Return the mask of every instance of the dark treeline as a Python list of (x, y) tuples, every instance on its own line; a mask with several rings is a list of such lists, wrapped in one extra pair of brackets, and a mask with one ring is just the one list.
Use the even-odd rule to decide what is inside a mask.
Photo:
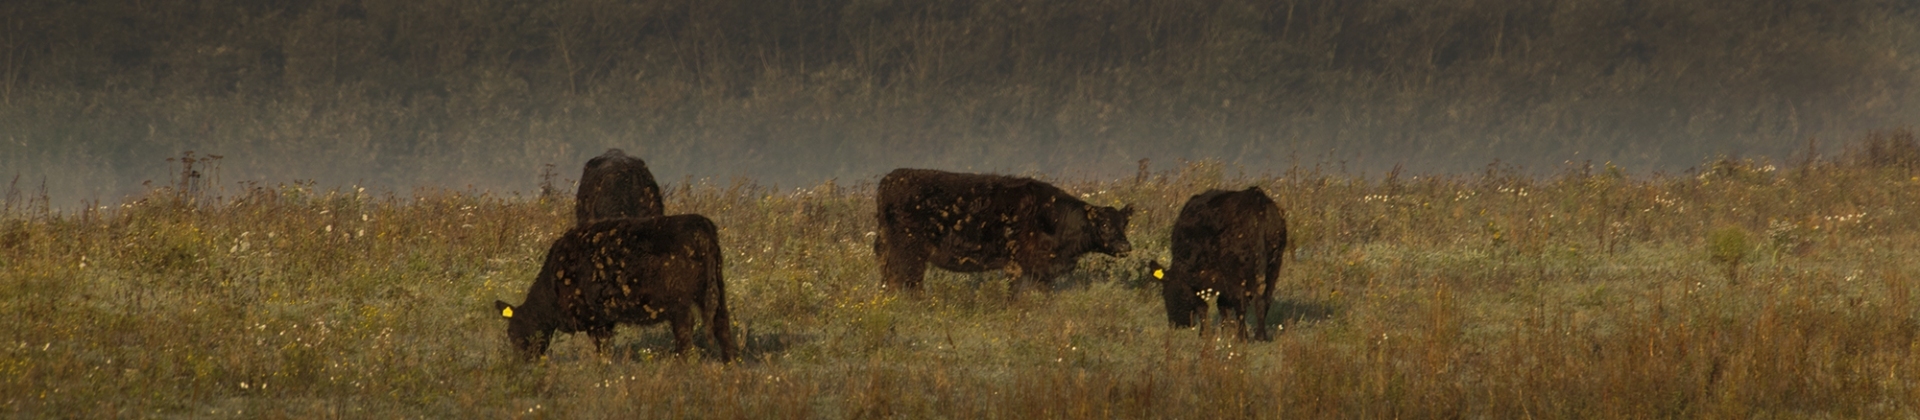
[(1135, 160), (1220, 159), (1260, 173), (1295, 163), (1344, 162), (1353, 170), (1465, 171), (1495, 160), (1548, 169), (1567, 161), (1611, 161), (1634, 170), (1682, 171), (1717, 154), (1785, 158), (1815, 139), (1834, 144), (1873, 130), (1914, 125), (1920, 9), (1908, 2), (1871, 0), (1605, 0), (1469, 1), (1319, 0), (655, 1), (571, 0), (546, 1), (162, 0), (158, 1), (0, 1), (0, 172), (31, 186), (44, 181), (59, 206), (83, 198), (108, 198), (169, 175), (166, 158), (187, 150), (220, 155), (221, 182), (311, 180), (398, 188), (435, 185), (530, 190), (547, 162), (569, 178), (583, 159), (615, 146), (645, 158), (670, 184), (685, 177), (750, 178), (786, 186), (840, 178), (867, 181), (896, 166), (1061, 174), (1130, 174)]

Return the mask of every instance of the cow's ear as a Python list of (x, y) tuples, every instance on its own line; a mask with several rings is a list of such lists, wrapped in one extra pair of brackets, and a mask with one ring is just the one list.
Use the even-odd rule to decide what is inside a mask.
[(496, 300), (496, 308), (501, 314), (503, 318), (512, 318), (514, 314), (513, 306), (502, 301)]
[(1131, 216), (1134, 212), (1134, 208), (1131, 204), (1127, 204), (1120, 210), (1123, 215)]

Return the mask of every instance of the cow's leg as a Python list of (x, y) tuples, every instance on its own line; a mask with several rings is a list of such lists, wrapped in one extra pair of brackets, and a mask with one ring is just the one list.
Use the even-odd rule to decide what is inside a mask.
[(879, 247), (882, 251), (879, 257), (884, 285), (891, 288), (901, 288), (907, 290), (915, 290), (919, 289), (923, 281), (930, 252), (923, 247), (913, 246), (905, 246), (892, 241), (888, 241)]
[(1031, 290), (1049, 291), (1048, 283), (1055, 274), (1042, 265), (1028, 264), (1014, 262), (1009, 264), (1007, 271), (1011, 278), (1009, 284), (1009, 302), (1018, 301), (1021, 295)]
[(614, 333), (614, 326), (595, 326), (589, 327), (587, 332), (593, 341), (596, 353), (605, 361), (610, 359), (608, 348)]
[(1263, 276), (1251, 284), (1258, 289), (1250, 289), (1247, 293), (1250, 323), (1253, 333), (1253, 339), (1260, 341), (1269, 341), (1273, 339), (1268, 317), (1271, 308), (1272, 300), (1273, 279)]
[(1266, 341), (1270, 340), (1265, 331), (1266, 324), (1264, 315), (1267, 307), (1262, 301), (1259, 294), (1254, 291), (1250, 290), (1243, 295), (1241, 306), (1242, 308), (1241, 314), (1243, 335), (1241, 339), (1255, 341)]
[(720, 349), (722, 361), (731, 361), (735, 356), (737, 345), (731, 332), (730, 317), (725, 301), (721, 300), (710, 309), (703, 308), (705, 321), (711, 335)]
[[(1272, 242), (1278, 242), (1278, 245), (1273, 245), (1267, 256), (1267, 262), (1264, 266), (1260, 292), (1257, 296), (1259, 324), (1261, 328), (1258, 336), (1265, 341), (1270, 341), (1274, 338), (1267, 324), (1267, 320), (1285, 254), (1285, 241), (1284, 232), (1282, 232), (1279, 239)], [(1280, 225), (1284, 226), (1283, 220)]]
[(685, 354), (692, 344), (693, 338), (695, 315), (691, 308), (679, 308), (668, 314), (670, 326), (675, 341), (674, 354)]
[(1017, 300), (1018, 296), (1026, 290), (1030, 289), (1048, 292), (1052, 291), (1052, 282), (1062, 274), (1073, 269), (1076, 261), (1072, 258), (1062, 258), (1052, 252), (1055, 242), (1050, 236), (1031, 234), (1021, 237), (1011, 250), (1012, 258), (1011, 264), (1016, 274), (1010, 286), (1010, 299)]
[(1199, 305), (1189, 308), (1182, 308), (1175, 306), (1170, 306), (1166, 309), (1173, 315), (1168, 316), (1173, 327), (1185, 329), (1186, 328), (1195, 328), (1197, 322), (1201, 322), (1203, 313), (1206, 309), (1206, 301), (1200, 301)]
[(1271, 297), (1264, 294), (1255, 294), (1249, 297), (1251, 302), (1247, 305), (1249, 309), (1247, 316), (1251, 319), (1250, 326), (1253, 330), (1254, 339), (1260, 341), (1273, 341), (1272, 332), (1267, 319), (1271, 306)]
[(1246, 325), (1246, 300), (1244, 295), (1229, 293), (1221, 293), (1216, 300), (1221, 319), (1222, 332), (1232, 331), (1238, 340), (1246, 340), (1248, 337)]
[(1199, 304), (1191, 311), (1191, 315), (1192, 323), (1203, 338), (1218, 333), (1219, 326), (1211, 320), (1212, 313), (1208, 307), (1213, 303), (1208, 299), (1201, 299)]
[(1024, 272), (1012, 276), (1010, 280), (1008, 292), (1008, 298), (1010, 302), (1017, 302), (1020, 296), (1033, 287), (1033, 281), (1030, 274)]

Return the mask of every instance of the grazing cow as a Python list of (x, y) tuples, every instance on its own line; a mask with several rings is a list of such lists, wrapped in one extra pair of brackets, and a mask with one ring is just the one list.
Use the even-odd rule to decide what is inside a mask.
[(636, 217), (659, 217), (665, 214), (660, 188), (643, 160), (629, 156), (619, 149), (610, 149), (603, 154), (588, 161), (583, 171), (576, 197), (576, 226), (582, 226), (599, 220)]
[(1241, 339), (1247, 338), (1247, 317), (1252, 321), (1253, 338), (1262, 341), (1271, 340), (1266, 321), (1288, 238), (1284, 212), (1257, 186), (1240, 191), (1211, 190), (1192, 197), (1182, 208), (1173, 226), (1171, 267), (1163, 267), (1156, 261), (1149, 263), (1153, 277), (1162, 283), (1164, 300), (1169, 319), (1174, 326), (1185, 328), (1206, 320), (1206, 300), (1215, 300), (1224, 321), (1234, 328)]
[(884, 284), (913, 290), (920, 288), (927, 264), (957, 272), (978, 272), (1003, 268), (1014, 276), (1012, 287), (1015, 296), (1026, 286), (1050, 286), (1051, 279), (1074, 268), (1079, 257), (1091, 251), (1122, 257), (1132, 249), (1125, 233), (1132, 207), (1119, 209), (1090, 205), (1047, 183), (1027, 178), (898, 168), (881, 179), (876, 197), (878, 234), (873, 247), (880, 262)]
[(654, 218), (606, 220), (571, 229), (554, 242), (523, 303), (517, 307), (497, 300), (496, 307), (508, 321), (508, 340), (529, 360), (545, 354), (553, 331), (569, 333), (584, 331), (593, 339), (597, 350), (603, 354), (617, 324), (645, 325), (669, 321), (675, 340), (675, 353), (683, 352), (691, 345), (696, 317), (707, 327), (720, 348), (722, 361), (731, 361), (737, 349), (732, 335), (722, 276), (722, 255), (714, 223), (701, 215), (678, 215)]

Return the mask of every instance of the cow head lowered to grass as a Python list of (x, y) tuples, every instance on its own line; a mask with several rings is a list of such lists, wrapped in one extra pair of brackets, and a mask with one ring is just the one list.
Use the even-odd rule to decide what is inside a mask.
[(603, 355), (617, 324), (644, 325), (669, 322), (675, 339), (675, 353), (682, 353), (691, 346), (696, 318), (705, 325), (719, 347), (722, 361), (732, 361), (738, 349), (732, 336), (722, 274), (722, 256), (714, 223), (701, 215), (676, 215), (655, 218), (603, 220), (574, 228), (555, 241), (522, 304), (517, 306), (496, 300), (496, 308), (508, 323), (508, 341), (524, 356), (533, 360), (545, 354), (553, 332), (587, 332)]
[(1148, 263), (1152, 277), (1161, 283), (1169, 320), (1174, 326), (1185, 328), (1207, 320), (1207, 301), (1213, 300), (1223, 319), (1243, 339), (1248, 338), (1249, 327), (1255, 340), (1272, 340), (1266, 320), (1288, 239), (1285, 214), (1258, 186), (1239, 191), (1211, 190), (1192, 197), (1183, 207), (1174, 223), (1171, 240), (1172, 254), (1170, 266), (1163, 266), (1157, 261)]
[(880, 180), (876, 200), (877, 236), (874, 245), (885, 286), (918, 290), (928, 264), (954, 272), (976, 272), (1003, 269), (1015, 275), (1012, 287), (1015, 296), (1026, 286), (1049, 286), (1053, 278), (1073, 269), (1081, 256), (1093, 252), (1124, 257), (1132, 248), (1125, 234), (1133, 209), (1093, 206), (1048, 183), (1026, 178), (917, 169), (895, 169)]

